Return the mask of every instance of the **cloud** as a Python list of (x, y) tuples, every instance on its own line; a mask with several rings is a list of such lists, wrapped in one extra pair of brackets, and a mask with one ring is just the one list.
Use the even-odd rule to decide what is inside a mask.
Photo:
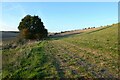
[(0, 22), (0, 31), (18, 31), (17, 27), (16, 29), (15, 26), (7, 25), (7, 24), (2, 22), (1, 24)]
[[(6, 10), (7, 12), (11, 12), (7, 14), (10, 14), (8, 15), (14, 16), (18, 14), (19, 13), (21, 16), (27, 15), (26, 14), (24, 7), (21, 5), (19, 4), (21, 3), (7, 3), (9, 4), (5, 5), (5, 8), (3, 3), (3, 10)], [(15, 12), (13, 11), (18, 12), (16, 13), (15, 13), (13, 14), (15, 15), (11, 14), (12, 11)]]
[(3, 4), (2, 13), (2, 20), (0, 20), (0, 32), (1, 30), (4, 31), (18, 31), (17, 26), (18, 26), (21, 19), (22, 18), (26, 15), (26, 13), (24, 9), (20, 4), (16, 3), (5, 3)]

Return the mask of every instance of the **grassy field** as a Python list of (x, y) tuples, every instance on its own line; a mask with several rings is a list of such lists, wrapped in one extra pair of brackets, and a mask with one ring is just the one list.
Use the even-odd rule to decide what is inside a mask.
[(93, 30), (86, 30), (86, 31), (79, 34), (71, 35), (63, 37), (48, 38), (47, 40), (40, 41), (36, 41), (28, 42), (22, 45), (18, 45), (17, 47), (13, 48), (4, 49), (2, 52), (2, 66), (3, 68), (1, 76), (4, 80), (11, 78), (32, 78), (30, 79), (36, 78), (40, 78), (38, 79), (45, 78), (82, 78), (86, 79), (91, 78), (91, 79), (96, 78), (118, 78), (118, 71), (119, 73), (118, 66), (118, 52), (117, 54), (118, 48), (118, 28), (117, 24), (113, 24), (115, 25), (107, 26)]

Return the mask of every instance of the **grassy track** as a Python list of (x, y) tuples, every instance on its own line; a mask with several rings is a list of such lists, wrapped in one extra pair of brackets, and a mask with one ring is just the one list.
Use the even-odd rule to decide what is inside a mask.
[(17, 48), (13, 49), (9, 49), (3, 50), (3, 77), (4, 79), (11, 78), (57, 78), (86, 78), (84, 79), (91, 78), (117, 78), (118, 76), (118, 55), (117, 53), (118, 45), (117, 37), (118, 39), (117, 29), (118, 29), (117, 25), (118, 24), (106, 27), (93, 31), (87, 31), (80, 34), (74, 35), (68, 37), (52, 38), (51, 39), (40, 42), (34, 42), (30, 44), (27, 44), (27, 43), (20, 47), (18, 46)]

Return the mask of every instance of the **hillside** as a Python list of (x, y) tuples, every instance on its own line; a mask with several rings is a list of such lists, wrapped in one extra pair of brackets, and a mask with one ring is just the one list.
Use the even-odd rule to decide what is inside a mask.
[(98, 29), (92, 30), (83, 31), (82, 33), (73, 35), (59, 37), (55, 37), (47, 39), (48, 40), (40, 41), (28, 42), (23, 45), (18, 45), (17, 47), (13, 48), (4, 49), (2, 55), (3, 55), (2, 59), (3, 75), (2, 75), (5, 80), (11, 78), (41, 78), (82, 78), (86, 79), (91, 78), (117, 78), (118, 76), (118, 55), (117, 51), (118, 47), (118, 39), (117, 41), (118, 35), (118, 28), (117, 24), (113, 24), (115, 25), (107, 26)]
[(9, 39), (12, 38), (10, 39), (14, 38), (19, 35), (19, 32), (17, 31), (4, 31), (0, 32), (1, 34), (2, 32), (2, 39), (4, 40)]

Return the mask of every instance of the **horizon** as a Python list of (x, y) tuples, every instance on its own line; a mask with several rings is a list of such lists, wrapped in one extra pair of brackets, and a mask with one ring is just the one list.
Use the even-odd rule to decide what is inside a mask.
[(56, 32), (67, 31), (81, 29), (89, 27), (97, 27), (109, 25), (116, 23), (118, 23), (118, 15), (117, 17), (118, 9), (118, 3), (116, 2), (70, 2), (72, 3), (66, 2), (3, 2), (2, 5), (2, 23), (0, 23), (2, 26), (2, 30), (0, 31), (18, 31), (18, 29), (17, 28), (22, 18), (23, 18), (28, 14), (32, 16), (36, 15), (40, 17), (45, 26), (45, 27), (48, 31), (49, 32)]
[[(88, 29), (89, 27), (85, 27), (81, 29), (65, 30), (65, 31), (58, 31), (58, 32), (50, 32), (48, 31), (48, 33), (61, 33), (61, 32), (65, 32), (65, 31), (74, 31), (74, 30), (87, 30), (85, 28), (87, 28)], [(101, 26), (95, 27), (95, 28), (98, 28), (102, 26), (103, 27), (109, 26), (114, 24), (118, 24), (118, 23), (112, 23), (112, 24), (104, 25), (104, 26), (101, 25)], [(20, 32), (19, 30), (18, 31), (14, 31), (12, 30), (12, 31), (7, 31), (6, 29), (5, 31), (2, 30), (2, 31), (0, 31), (0, 32)], [(91, 28), (91, 27), (90, 28)]]

